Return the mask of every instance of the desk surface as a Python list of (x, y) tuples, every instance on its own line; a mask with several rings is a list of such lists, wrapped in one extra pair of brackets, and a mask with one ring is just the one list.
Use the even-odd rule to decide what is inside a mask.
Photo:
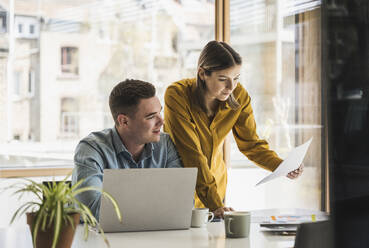
[[(324, 214), (323, 212), (317, 211), (293, 209), (293, 212), (289, 209), (272, 209), (268, 210), (253, 211), (251, 229), (249, 238), (243, 238), (231, 239), (225, 237), (224, 222), (209, 223), (205, 228), (193, 228), (185, 230), (159, 231), (136, 232), (110, 233), (106, 234), (112, 248), (131, 247), (156, 247), (165, 248), (170, 247), (189, 248), (193, 247), (208, 248), (236, 248), (240, 247), (245, 248), (263, 247), (280, 248), (289, 248), (294, 247), (294, 242), (295, 236), (281, 235), (261, 231), (259, 224), (266, 216), (288, 213), (289, 214)], [(33, 243), (28, 225), (22, 225), (17, 227), (12, 227), (0, 228), (0, 248), (31, 248)], [(83, 226), (79, 225), (77, 229), (73, 243), (71, 248), (105, 248), (106, 246), (100, 234), (90, 230), (88, 240), (84, 242), (83, 235)]]
[[(295, 236), (285, 236), (277, 235), (261, 232), (259, 229), (259, 224), (255, 223), (251, 224), (250, 238), (238, 238), (230, 239), (225, 237), (224, 224), (222, 221), (217, 223), (209, 223), (207, 227), (203, 228), (193, 228), (186, 230), (160, 231), (140, 232), (110, 233), (106, 234), (112, 248), (131, 247), (162, 247), (160, 248), (184, 247), (188, 248), (195, 247), (212, 247), (216, 248), (231, 247), (240, 247), (244, 248), (257, 247), (273, 247), (277, 248), (293, 247)], [(75, 248), (88, 248), (106, 247), (101, 237), (96, 232), (91, 232), (87, 241), (83, 241), (83, 231), (81, 227), (77, 231), (72, 247)]]

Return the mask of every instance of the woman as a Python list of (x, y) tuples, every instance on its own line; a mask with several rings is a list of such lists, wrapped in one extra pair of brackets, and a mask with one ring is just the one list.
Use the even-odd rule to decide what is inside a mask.
[[(223, 205), (226, 190), (227, 174), (223, 153), (223, 144), (228, 133), (232, 130), (239, 149), (243, 154), (263, 168), (272, 171), (276, 169), (282, 161), (275, 152), (270, 150), (266, 141), (260, 140), (256, 133), (256, 128), (249, 96), (246, 90), (238, 83), (242, 62), (240, 55), (224, 42), (211, 41), (205, 46), (200, 55), (198, 63), (197, 79), (185, 79), (174, 83), (167, 88), (165, 95), (164, 130), (169, 133), (176, 146), (185, 167), (198, 167), (198, 176), (196, 186), (195, 207), (208, 207), (217, 217), (223, 217), (224, 211), (234, 210)], [(298, 169), (286, 175), (291, 179), (297, 177), (302, 173), (303, 165)]]

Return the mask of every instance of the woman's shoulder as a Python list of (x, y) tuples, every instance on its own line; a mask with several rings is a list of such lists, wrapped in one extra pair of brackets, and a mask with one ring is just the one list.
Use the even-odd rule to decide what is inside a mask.
[(242, 105), (245, 104), (246, 104), (250, 101), (250, 97), (248, 92), (247, 91), (242, 85), (243, 84), (239, 83), (238, 84), (235, 89), (234, 88), (233, 94), (238, 103)]
[(166, 97), (169, 96), (181, 97), (188, 96), (190, 95), (194, 86), (196, 82), (196, 79), (194, 78), (190, 78), (188, 79), (183, 79), (179, 81), (173, 83), (168, 86), (165, 93)]
[(191, 88), (195, 85), (196, 81), (196, 79), (194, 78), (186, 78), (188, 79), (184, 79), (174, 82), (168, 86), (167, 91), (169, 90), (170, 91), (174, 90), (179, 91), (185, 91)]

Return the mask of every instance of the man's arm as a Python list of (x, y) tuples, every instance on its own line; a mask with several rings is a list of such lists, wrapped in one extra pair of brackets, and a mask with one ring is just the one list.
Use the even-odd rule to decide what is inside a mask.
[[(103, 172), (103, 162), (101, 154), (89, 144), (84, 142), (80, 142), (76, 149), (74, 159), (75, 167), (73, 171), (72, 180), (73, 185), (79, 181), (79, 180), (84, 179), (84, 182), (79, 186), (82, 187), (91, 186), (103, 189), (102, 188)], [(77, 199), (82, 203), (89, 207), (91, 211), (97, 220), (99, 220), (100, 201), (101, 197), (101, 193), (97, 191), (88, 191), (77, 195)]]
[(168, 159), (165, 167), (168, 168), (182, 168), (183, 166), (182, 162), (172, 141), (169, 135), (167, 137), (167, 143)]

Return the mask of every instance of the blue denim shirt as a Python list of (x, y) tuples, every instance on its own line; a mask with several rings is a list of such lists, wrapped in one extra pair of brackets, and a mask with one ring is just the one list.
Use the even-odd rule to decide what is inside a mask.
[[(72, 185), (81, 179), (86, 179), (81, 186), (92, 186), (102, 188), (102, 185), (104, 169), (119, 169), (142, 168), (170, 168), (183, 167), (174, 145), (167, 133), (161, 133), (159, 142), (146, 144), (138, 162), (135, 161), (130, 153), (124, 145), (115, 127), (90, 134), (85, 138), (81, 140), (76, 148), (74, 158), (75, 168), (72, 175)], [(96, 191), (88, 191), (81, 194), (77, 195), (77, 199), (90, 208), (94, 216), (99, 220), (100, 201), (101, 193)]]

